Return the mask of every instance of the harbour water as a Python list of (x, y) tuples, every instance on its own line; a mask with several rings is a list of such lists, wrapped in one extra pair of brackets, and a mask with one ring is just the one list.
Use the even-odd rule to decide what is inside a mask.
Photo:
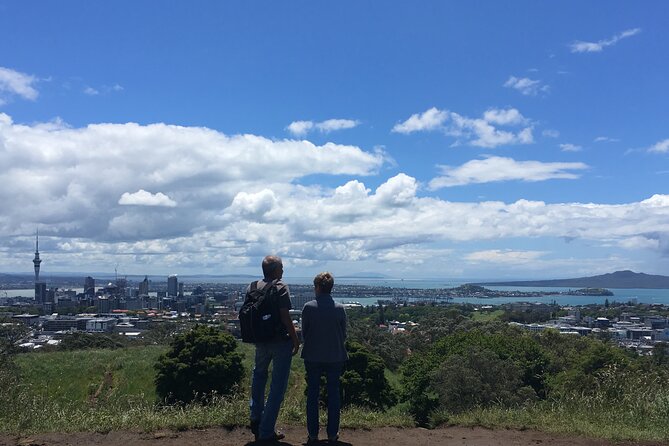
[[(559, 305), (575, 305), (604, 304), (607, 298), (610, 303), (634, 301), (638, 303), (669, 305), (669, 289), (609, 289), (615, 294), (611, 296), (587, 296), (553, 295), (537, 297), (461, 298), (453, 298), (448, 301), (458, 303), (470, 303), (480, 305), (496, 305), (513, 302), (535, 302), (548, 303), (555, 302)], [(336, 278), (335, 293), (337, 284), (414, 289), (432, 289), (457, 287), (469, 282), (444, 279), (419, 280), (415, 279), (378, 279), (356, 278)], [(513, 287), (489, 286), (488, 289), (504, 291), (545, 291), (554, 292), (569, 291), (571, 288), (547, 287)], [(0, 290), (0, 297), (34, 297), (34, 289), (19, 289), (17, 290)], [(285, 283), (307, 285), (312, 283), (312, 278), (298, 278), (285, 278)], [(229, 277), (224, 280), (215, 281), (221, 283), (245, 283), (250, 282), (249, 277)], [(363, 305), (373, 305), (377, 303), (377, 298), (355, 298), (356, 301)], [(83, 292), (83, 288), (74, 288), (77, 293)], [(352, 300), (348, 298), (339, 300)]]

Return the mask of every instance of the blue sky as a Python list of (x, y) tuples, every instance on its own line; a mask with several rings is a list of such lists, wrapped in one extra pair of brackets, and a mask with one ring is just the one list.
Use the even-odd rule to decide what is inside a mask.
[(340, 2), (41, 2), (0, 1), (0, 200), (0, 271), (30, 271), (35, 228), (39, 228), (44, 271), (120, 271), (128, 274), (253, 273), (265, 252), (283, 255), (287, 276), (307, 276), (326, 269), (340, 275), (369, 270), (397, 277), (494, 278), (570, 277), (624, 269), (669, 274), (669, 89), (669, 39), (665, 33), (669, 7), (659, 0), (638, 6), (629, 2)]

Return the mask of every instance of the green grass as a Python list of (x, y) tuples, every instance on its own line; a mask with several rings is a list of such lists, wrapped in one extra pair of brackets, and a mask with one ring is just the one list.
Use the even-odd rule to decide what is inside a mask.
[[(25, 435), (40, 432), (56, 432), (130, 430), (153, 431), (163, 429), (183, 430), (219, 426), (244, 426), (248, 420), (248, 395), (253, 358), (253, 346), (240, 344), (241, 351), (245, 353), (244, 365), (247, 373), (236, 394), (215, 400), (210, 406), (195, 405), (163, 407), (155, 404), (154, 375), (153, 365), (166, 348), (158, 346), (108, 350), (20, 354), (16, 360), (21, 379), (20, 397), (6, 407), (0, 407), (0, 432)], [(617, 440), (640, 441), (667, 441), (669, 437), (669, 390), (658, 384), (651, 385), (642, 380), (636, 383), (631, 378), (623, 382), (627, 389), (621, 389), (620, 395), (628, 395), (627, 399), (617, 396), (612, 401), (598, 394), (589, 397), (583, 396), (557, 403), (542, 401), (513, 409), (494, 408), (473, 410), (463, 414), (436, 414), (433, 418), (434, 425), (451, 424), (497, 428), (535, 429), (553, 433), (579, 435)], [(342, 427), (371, 428), (385, 426), (414, 427), (413, 419), (402, 404), (383, 412), (357, 408), (346, 408), (342, 413)], [(306, 423), (304, 366), (301, 359), (294, 357), (288, 389), (280, 416), (279, 423), (302, 425)], [(396, 387), (399, 383), (397, 375), (386, 370), (386, 377)]]
[(452, 424), (468, 426), (482, 426), (490, 428), (534, 429), (552, 433), (609, 439), (615, 441), (667, 441), (669, 437), (669, 425), (666, 417), (645, 417), (625, 409), (613, 407), (593, 409), (586, 406), (576, 407), (569, 407), (557, 404), (552, 405), (546, 402), (540, 402), (524, 408), (512, 409), (495, 408), (474, 410), (463, 414), (453, 415), (441, 414), (441, 420), (447, 424)]
[(474, 321), (481, 322), (485, 322), (498, 319), (504, 314), (504, 310), (496, 310), (492, 311), (476, 311), (472, 313), (471, 318)]
[(168, 348), (160, 346), (149, 346), (114, 350), (87, 350), (24, 354), (18, 355), (16, 361), (19, 368), (22, 382), (30, 394), (43, 397), (58, 403), (98, 404), (104, 401), (119, 403), (141, 400), (154, 401), (156, 397), (153, 380), (155, 376), (154, 366), (160, 354), (164, 353)]
[[(245, 355), (243, 364), (247, 372), (236, 394), (216, 400), (208, 406), (192, 404), (181, 407), (163, 407), (156, 404), (154, 383), (155, 371), (153, 367), (158, 358), (168, 348), (157, 346), (109, 350), (88, 350), (68, 352), (32, 353), (18, 355), (16, 362), (21, 376), (21, 398), (10, 407), (0, 407), (0, 432), (23, 434), (43, 432), (109, 431), (127, 429), (149, 431), (161, 429), (183, 430), (216, 426), (245, 426), (248, 422), (248, 395), (254, 358), (254, 346), (240, 343), (239, 348)], [(305, 373), (302, 359), (293, 358), (288, 390), (280, 413), (280, 423), (305, 425), (306, 421)], [(385, 412), (378, 412), (357, 408), (347, 408), (342, 413), (342, 427), (368, 428), (382, 426), (413, 426), (412, 418), (398, 407)]]

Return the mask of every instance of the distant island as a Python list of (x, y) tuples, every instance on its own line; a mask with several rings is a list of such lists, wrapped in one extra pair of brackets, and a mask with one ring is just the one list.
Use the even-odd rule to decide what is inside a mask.
[(669, 289), (669, 276), (657, 275), (651, 275), (643, 273), (637, 273), (629, 270), (625, 270), (601, 275), (586, 277), (567, 279), (539, 280), (531, 281), (489, 282), (476, 283), (476, 285), (495, 286), (539, 287), (557, 287), (580, 288), (608, 288), (629, 289), (633, 288), (646, 289)]

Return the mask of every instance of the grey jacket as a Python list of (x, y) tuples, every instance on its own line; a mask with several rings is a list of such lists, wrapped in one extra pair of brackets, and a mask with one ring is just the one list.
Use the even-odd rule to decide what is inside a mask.
[(302, 311), (302, 331), (304, 343), (301, 356), (305, 361), (331, 363), (345, 361), (348, 357), (345, 347), (347, 318), (343, 305), (335, 302), (329, 294), (319, 295), (316, 299), (306, 303)]

